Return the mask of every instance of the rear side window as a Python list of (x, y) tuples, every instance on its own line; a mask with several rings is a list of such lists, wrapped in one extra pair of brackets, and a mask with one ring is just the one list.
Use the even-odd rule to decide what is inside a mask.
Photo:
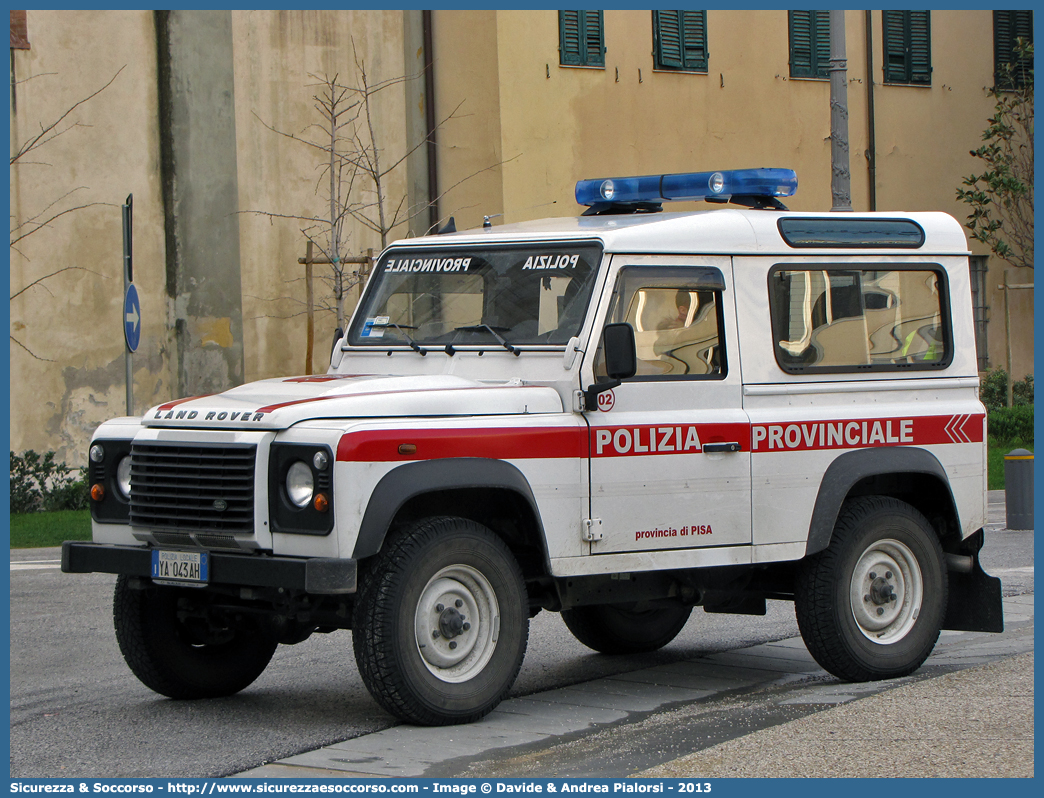
[(789, 373), (918, 370), (946, 368), (952, 358), (948, 298), (944, 272), (937, 268), (898, 268), (891, 266), (853, 269), (849, 266), (829, 266), (821, 269), (777, 267), (769, 275), (770, 307), (776, 359), (781, 368)]

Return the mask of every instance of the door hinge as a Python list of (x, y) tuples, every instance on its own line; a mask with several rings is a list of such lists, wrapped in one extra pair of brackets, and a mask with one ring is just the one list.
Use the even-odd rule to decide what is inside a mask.
[(583, 412), (586, 410), (583, 390), (573, 390), (573, 401), (572, 406), (573, 412)]
[(584, 527), (582, 537), (584, 541), (591, 542), (599, 541), (603, 539), (602, 526), (602, 519), (596, 518), (594, 519), (584, 519), (583, 523)]

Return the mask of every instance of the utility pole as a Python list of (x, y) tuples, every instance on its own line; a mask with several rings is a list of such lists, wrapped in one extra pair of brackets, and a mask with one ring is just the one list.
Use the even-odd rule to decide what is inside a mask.
[(843, 10), (831, 10), (829, 14), (830, 38), (830, 89), (831, 133), (832, 211), (852, 211), (850, 181), (850, 160), (848, 130), (847, 76), (847, 62), (845, 36), (845, 19)]

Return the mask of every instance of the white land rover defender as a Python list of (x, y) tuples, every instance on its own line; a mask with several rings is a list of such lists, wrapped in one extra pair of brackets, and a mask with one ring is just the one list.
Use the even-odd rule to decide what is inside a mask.
[[(796, 213), (779, 204), (798, 184), (790, 170), (763, 169), (581, 181), (576, 190), (584, 215), (405, 240), (383, 252), (346, 333), (337, 337), (327, 375), (257, 381), (216, 395), (177, 400), (99, 426), (89, 452), (94, 542), (63, 545), (63, 571), (118, 573), (113, 613), (118, 643), (132, 671), (149, 688), (174, 699), (225, 696), (244, 689), (263, 672), (278, 644), (296, 644), (316, 632), (351, 629), (358, 670), (378, 704), (406, 722), (435, 725), (472, 721), (491, 711), (511, 688), (525, 653), (530, 618), (541, 610), (557, 611), (578, 640), (604, 654), (651, 651), (671, 642), (697, 605), (716, 613), (764, 614), (767, 599), (793, 600), (803, 639), (819, 664), (843, 680), (872, 680), (909, 674), (925, 662), (942, 629), (1002, 631), (1001, 586), (981, 569), (986, 483), (985, 414), (979, 401), (966, 238), (957, 221), (941, 213)], [(741, 206), (681, 214), (659, 212), (668, 199), (706, 199)]]

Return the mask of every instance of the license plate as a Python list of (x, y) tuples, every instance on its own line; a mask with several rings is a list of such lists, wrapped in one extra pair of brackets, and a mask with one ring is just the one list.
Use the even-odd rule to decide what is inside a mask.
[(152, 579), (191, 582), (207, 582), (209, 577), (209, 559), (208, 552), (154, 550), (152, 552)]

